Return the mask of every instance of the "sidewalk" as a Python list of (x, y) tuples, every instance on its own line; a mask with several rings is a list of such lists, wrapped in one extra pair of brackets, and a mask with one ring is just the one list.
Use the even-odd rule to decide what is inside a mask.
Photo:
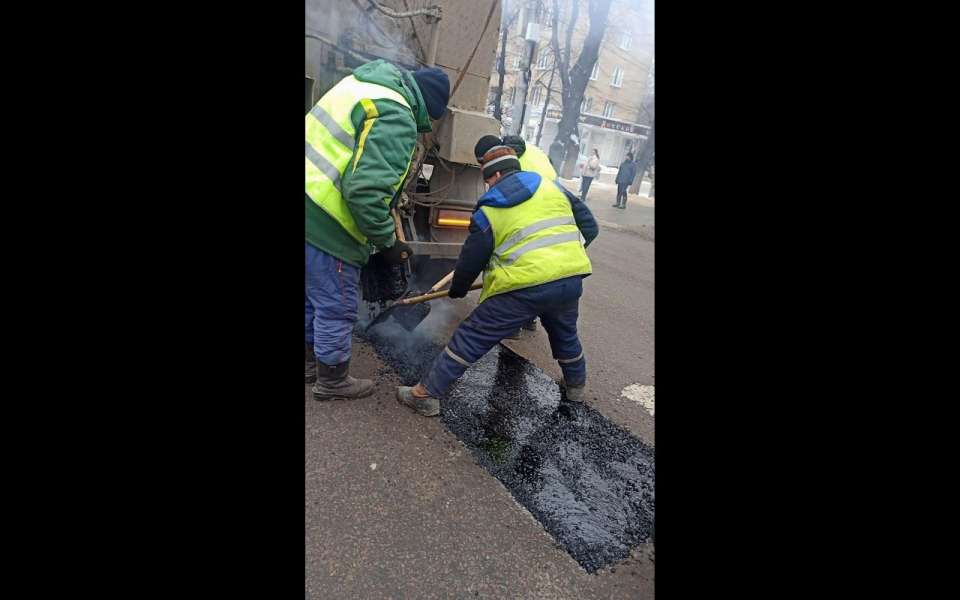
[[(647, 196), (651, 182), (645, 180), (641, 186), (640, 195), (628, 194), (627, 209), (618, 209), (613, 207), (616, 198), (617, 184), (594, 181), (589, 190), (586, 203), (600, 225), (610, 229), (632, 232), (650, 241), (655, 241), (655, 199)], [(580, 179), (560, 179), (561, 183), (570, 191), (579, 197)]]

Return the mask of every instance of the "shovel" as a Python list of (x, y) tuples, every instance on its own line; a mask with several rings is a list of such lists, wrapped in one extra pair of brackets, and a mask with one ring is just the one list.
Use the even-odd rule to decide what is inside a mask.
[[(378, 315), (365, 329), (368, 330), (378, 323), (382, 322), (388, 315), (392, 315), (397, 322), (408, 331), (413, 331), (428, 315), (430, 311), (429, 301), (449, 295), (449, 290), (443, 290), (410, 297), (402, 298)], [(476, 282), (468, 290), (475, 290), (483, 287), (483, 282)]]

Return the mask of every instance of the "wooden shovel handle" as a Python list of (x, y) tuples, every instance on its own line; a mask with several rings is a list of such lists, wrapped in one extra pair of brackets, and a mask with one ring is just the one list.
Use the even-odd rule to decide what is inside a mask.
[[(402, 299), (397, 302), (397, 304), (407, 305), (416, 304), (447, 296), (449, 295), (449, 290), (444, 290), (442, 291), (429, 293), (418, 296)], [(483, 287), (483, 282), (476, 282), (468, 290), (475, 290)]]
[(449, 273), (431, 287), (430, 292), (434, 292), (436, 291), (445, 285), (450, 282), (455, 272), (455, 270)]
[[(404, 232), (398, 215), (396, 209), (391, 211), (395, 224), (395, 231), (397, 239), (401, 242), (406, 242)], [(404, 261), (408, 257), (403, 256)]]

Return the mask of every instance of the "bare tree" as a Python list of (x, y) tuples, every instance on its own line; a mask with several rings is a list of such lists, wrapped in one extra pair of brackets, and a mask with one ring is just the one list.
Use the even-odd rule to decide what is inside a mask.
[(637, 159), (637, 176), (630, 188), (631, 193), (637, 194), (642, 184), (643, 179), (653, 160), (655, 149), (655, 61), (651, 66), (644, 96), (640, 104), (637, 119), (637, 123), (650, 122), (650, 130), (646, 141)]
[(560, 55), (557, 31), (559, 22), (559, 0), (552, 0), (553, 9), (552, 14), (550, 47), (553, 53), (550, 77), (547, 86), (547, 93), (546, 98), (539, 122), (535, 141), (535, 145), (539, 147), (547, 111), (550, 105), (554, 79), (557, 71)]
[(651, 121), (651, 125), (648, 137), (639, 155), (636, 160), (637, 167), (636, 176), (629, 189), (630, 193), (638, 194), (642, 183), (643, 179), (652, 162), (655, 150), (655, 121)]
[(554, 64), (551, 69), (551, 73), (547, 86), (547, 92), (539, 122), (535, 141), (535, 145), (539, 146), (541, 141), (542, 133), (547, 112), (549, 108), (552, 97), (553, 87), (553, 83), (557, 68), (556, 64)]
[(497, 62), (498, 81), (493, 102), (493, 117), (499, 121), (502, 119), (502, 99), (505, 73), (506, 69), (505, 65), (506, 61), (506, 50), (510, 29), (520, 13), (519, 7), (517, 7), (510, 16), (504, 19), (500, 35), (500, 45), (499, 56)]
[(581, 50), (573, 66), (570, 65), (572, 38), (579, 14), (579, 0), (571, 0), (571, 12), (565, 35), (565, 44), (561, 54), (558, 45), (554, 47), (560, 58), (559, 71), (562, 88), (562, 112), (558, 127), (557, 139), (563, 144), (565, 159), (561, 175), (567, 177), (571, 174), (579, 146), (578, 124), (584, 93), (589, 81), (589, 77), (598, 58), (600, 48), (607, 25), (612, 0), (588, 0), (589, 28)]

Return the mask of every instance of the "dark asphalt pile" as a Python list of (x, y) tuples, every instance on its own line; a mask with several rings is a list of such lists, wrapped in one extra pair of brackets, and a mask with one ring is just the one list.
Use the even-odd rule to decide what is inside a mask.
[[(654, 450), (588, 406), (562, 401), (559, 386), (539, 368), (500, 345), (471, 367), (442, 402), (441, 421), (471, 450), (479, 463), (495, 476), (585, 570), (592, 572), (628, 557), (632, 547), (652, 540), (655, 508), (655, 467)], [(366, 335), (383, 360), (398, 372), (404, 384), (413, 386), (443, 348), (412, 334), (397, 337), (398, 324), (389, 322), (373, 327)]]
[(398, 374), (403, 385), (414, 385), (419, 381), (421, 374), (425, 372), (442, 349), (425, 336), (417, 332), (410, 332), (395, 320), (393, 316), (387, 316), (385, 320), (366, 329), (367, 325), (361, 321), (353, 331), (357, 336), (371, 343), (382, 360), (394, 371)]

